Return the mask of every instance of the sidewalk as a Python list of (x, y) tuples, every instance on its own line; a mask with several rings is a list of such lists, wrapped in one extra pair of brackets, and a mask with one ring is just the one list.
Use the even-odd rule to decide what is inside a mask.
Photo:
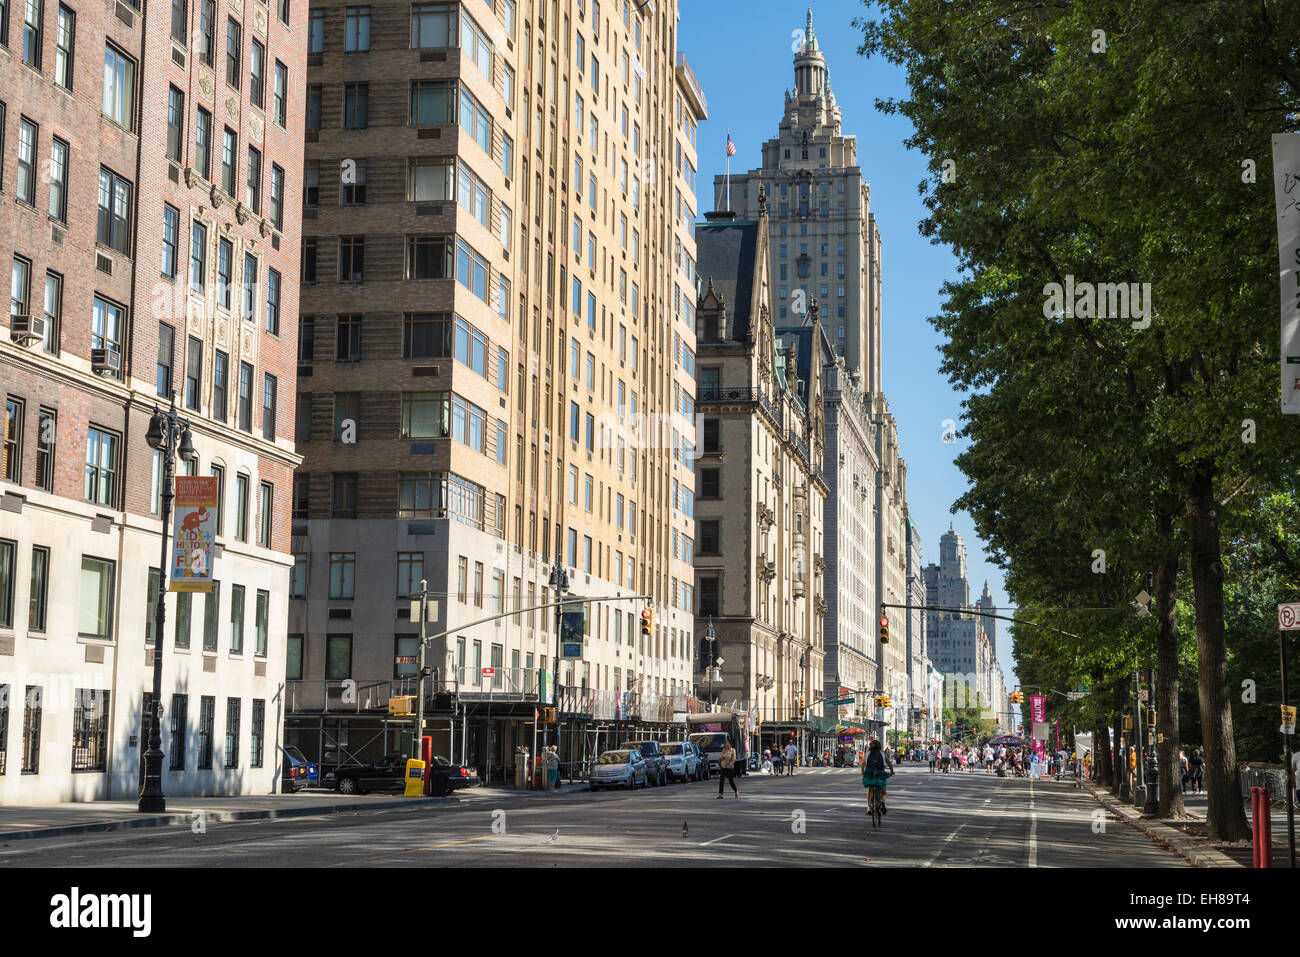
[[(1164, 821), (1145, 816), (1139, 808), (1119, 802), (1110, 791), (1085, 782), (1084, 786), (1099, 802), (1136, 829), (1145, 833), (1158, 843), (1177, 853), (1195, 867), (1252, 867), (1252, 847), (1250, 843), (1232, 844), (1208, 841), (1205, 820), (1208, 800), (1205, 794), (1184, 794), (1184, 805), (1189, 819), (1182, 821)], [(1274, 867), (1289, 867), (1286, 812), (1274, 808), (1271, 817)], [(1247, 820), (1251, 819), (1250, 808), (1246, 807)]]

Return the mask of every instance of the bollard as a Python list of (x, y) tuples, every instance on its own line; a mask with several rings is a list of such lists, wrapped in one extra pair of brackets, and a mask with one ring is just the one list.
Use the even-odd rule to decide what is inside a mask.
[(1261, 857), (1260, 867), (1265, 868), (1271, 868), (1272, 864), (1271, 808), (1271, 788), (1260, 788), (1260, 809), (1263, 838), (1260, 851)]

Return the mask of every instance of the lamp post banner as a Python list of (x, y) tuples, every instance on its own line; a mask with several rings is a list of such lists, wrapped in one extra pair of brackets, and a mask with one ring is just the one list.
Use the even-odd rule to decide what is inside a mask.
[[(1045, 747), (1047, 734), (1046, 715), (1046, 695), (1030, 695), (1031, 713), (1031, 733), (1033, 740), (1033, 748), (1041, 760), (1045, 755)], [(1037, 732), (1042, 731), (1041, 737)]]
[(211, 593), (213, 575), (213, 551), (218, 501), (218, 479), (214, 477), (176, 476), (175, 481), (175, 507), (173, 537), (173, 558), (168, 591)]
[(1286, 414), (1300, 414), (1300, 133), (1272, 135), (1274, 184), (1280, 267), (1281, 319), (1281, 413)]

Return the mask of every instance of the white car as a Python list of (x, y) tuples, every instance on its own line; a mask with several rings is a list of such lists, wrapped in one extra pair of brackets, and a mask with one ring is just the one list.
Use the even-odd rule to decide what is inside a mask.
[(661, 749), (667, 759), (668, 765), (668, 775), (672, 780), (693, 781), (701, 780), (700, 761), (694, 749), (685, 742), (663, 743)]
[(630, 790), (639, 786), (644, 787), (648, 784), (647, 766), (639, 751), (632, 749), (610, 750), (602, 752), (591, 768), (589, 779), (589, 790), (596, 791), (607, 787), (622, 786)]

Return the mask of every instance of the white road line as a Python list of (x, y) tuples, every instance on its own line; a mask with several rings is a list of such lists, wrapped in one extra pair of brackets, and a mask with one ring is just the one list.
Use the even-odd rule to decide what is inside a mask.
[(956, 835), (971, 822), (967, 821), (961, 824), (947, 837), (943, 843), (931, 858), (922, 866), (927, 868), (932, 866), (936, 860), (940, 857), (946, 847), (956, 836)]
[(1037, 868), (1036, 814), (1034, 808), (1033, 780), (1031, 777), (1029, 789), (1029, 800), (1030, 820), (1028, 868)]
[(706, 846), (728, 839), (737, 835), (729, 834), (700, 844), (697, 846)]

